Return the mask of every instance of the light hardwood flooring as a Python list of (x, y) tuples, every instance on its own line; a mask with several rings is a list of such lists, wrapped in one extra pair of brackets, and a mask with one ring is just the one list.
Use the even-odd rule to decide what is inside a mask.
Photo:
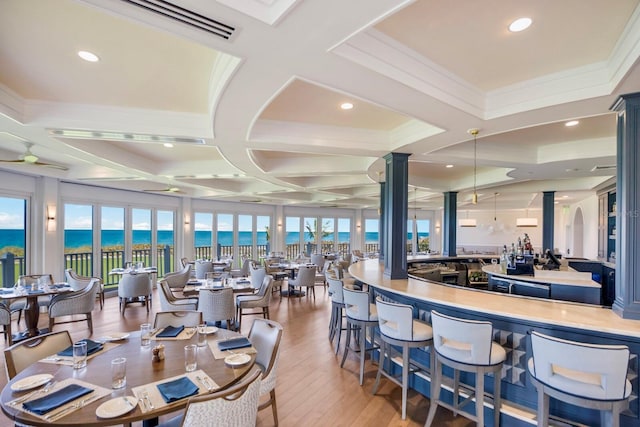
[[(351, 351), (343, 369), (339, 366), (342, 355), (342, 343), (339, 354), (335, 356), (335, 348), (328, 338), (328, 325), (331, 303), (328, 294), (320, 288), (316, 288), (316, 297), (282, 298), (274, 294), (270, 309), (271, 319), (281, 323), (284, 329), (281, 350), (276, 391), (278, 415), (281, 426), (423, 426), (430, 401), (417, 393), (410, 391), (409, 396), (407, 420), (400, 420), (401, 389), (383, 378), (380, 389), (375, 396), (371, 393), (376, 371), (368, 359), (365, 365), (365, 381), (362, 387), (358, 383), (358, 354)], [(119, 314), (117, 297), (107, 297), (104, 310), (100, 310), (97, 302), (93, 313), (94, 323), (94, 338), (116, 331), (136, 331), (141, 323), (153, 320), (155, 313), (159, 308), (158, 298), (154, 298), (153, 309), (148, 315), (144, 307), (130, 304), (124, 317)], [(454, 418), (451, 412), (439, 407), (434, 426), (468, 427), (476, 424), (461, 417)], [(89, 332), (86, 321), (56, 326), (55, 331), (65, 328), (70, 331), (74, 340), (88, 337)], [(259, 412), (257, 426), (274, 426), (270, 408)], [(241, 333), (247, 334), (254, 316), (244, 316)], [(39, 323), (42, 328), (48, 325), (47, 314), (41, 314)], [(0, 426), (11, 425), (9, 419), (0, 414)], [(6, 375), (0, 375), (0, 386), (5, 387)], [(24, 320), (18, 328), (14, 319), (13, 331), (24, 328)], [(4, 349), (6, 342), (0, 340), (0, 346)]]

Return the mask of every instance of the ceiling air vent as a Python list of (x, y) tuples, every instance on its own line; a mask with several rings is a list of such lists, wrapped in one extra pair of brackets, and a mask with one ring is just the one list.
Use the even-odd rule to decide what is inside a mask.
[(595, 165), (591, 170), (592, 172), (599, 171), (608, 170), (612, 170), (616, 169), (616, 165)]
[(163, 0), (120, 0), (130, 4), (161, 15), (174, 20), (188, 25), (215, 35), (226, 40), (230, 40), (237, 28), (218, 21)]

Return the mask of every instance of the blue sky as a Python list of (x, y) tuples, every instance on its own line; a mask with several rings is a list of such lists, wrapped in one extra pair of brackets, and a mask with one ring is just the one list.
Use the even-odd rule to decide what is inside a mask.
[(24, 219), (25, 203), (24, 199), (19, 199), (0, 197), (0, 228), (5, 229), (24, 229)]

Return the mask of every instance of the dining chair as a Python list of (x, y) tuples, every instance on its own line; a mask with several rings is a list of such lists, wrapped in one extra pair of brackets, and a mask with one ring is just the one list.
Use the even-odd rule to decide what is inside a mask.
[(345, 304), (344, 301), (343, 285), (342, 281), (331, 276), (327, 276), (327, 280), (329, 284), (329, 292), (331, 300), (331, 312), (329, 324), (329, 338), (331, 342), (337, 336), (336, 350), (335, 351), (337, 355), (341, 340), (342, 332), (347, 330), (343, 325)]
[[(306, 287), (307, 291), (307, 297), (313, 289), (315, 285), (315, 281), (316, 267), (303, 265), (299, 267), (297, 275), (294, 279), (289, 279), (288, 282), (289, 288), (300, 288), (301, 292), (303, 287)], [(314, 297), (315, 299), (315, 292)]]
[[(431, 371), (431, 400), (425, 427), (432, 425), (438, 405), (453, 411), (454, 416), (459, 414), (476, 422), (477, 427), (484, 427), (484, 404), (486, 400), (484, 386), (486, 374), (492, 374), (494, 383), (492, 404), (493, 408), (493, 427), (499, 427), (501, 404), (501, 372), (506, 356), (505, 348), (493, 341), (493, 327), (491, 322), (471, 320), (449, 316), (433, 310), (431, 314), (431, 321), (433, 333), (433, 348), (435, 352), (435, 363)], [(443, 365), (453, 369), (453, 400), (452, 405), (440, 398), (441, 388), (443, 383)], [(460, 402), (459, 396), (461, 387), (459, 377), (461, 371), (470, 373), (475, 376), (475, 389), (471, 396)], [(464, 406), (475, 401), (475, 414), (462, 410)]]
[(177, 427), (181, 426), (198, 427), (209, 427), (213, 425), (229, 427), (255, 427), (257, 415), (262, 372), (258, 367), (254, 367), (251, 371), (244, 376), (239, 382), (228, 388), (212, 393), (190, 398), (185, 409), (184, 413), (161, 424), (157, 427)]
[[(247, 315), (262, 314), (265, 319), (269, 319), (269, 308), (272, 292), (272, 287), (274, 282), (272, 276), (266, 275), (257, 293), (248, 295), (237, 295), (236, 300), (237, 313), (236, 317), (238, 320), (238, 330), (241, 330), (242, 316)], [(260, 311), (243, 312), (247, 309), (256, 309), (257, 307)]]
[(156, 313), (153, 325), (154, 329), (163, 328), (169, 326), (180, 327), (178, 326), (195, 327), (203, 323), (203, 317), (201, 312), (197, 311), (162, 311)]
[(253, 266), (253, 264), (250, 268), (250, 274), (251, 286), (255, 289), (259, 289), (262, 284), (267, 273), (265, 267)]
[(209, 272), (213, 271), (213, 265), (211, 261), (203, 260), (197, 260), (195, 263), (196, 279), (205, 279), (205, 276), (207, 272)]
[(274, 292), (278, 291), (282, 292), (282, 287), (285, 280), (289, 277), (288, 273), (281, 271), (279, 267), (271, 265), (265, 262), (265, 268), (266, 274), (273, 276), (274, 284), (272, 290)]
[(316, 266), (317, 270), (318, 273), (322, 272), (325, 263), (325, 259), (323, 254), (311, 254), (310, 257), (310, 262)]
[[(71, 268), (65, 270), (65, 276), (67, 284), (74, 290), (78, 290), (83, 289), (88, 285), (92, 278), (93, 277), (83, 276), (78, 274)], [(104, 306), (105, 293), (104, 292), (104, 285), (101, 279), (97, 278), (100, 282), (100, 284), (97, 289), (96, 297), (99, 301), (101, 311)]]
[(173, 289), (180, 289), (184, 288), (189, 280), (190, 280), (192, 267), (188, 262), (182, 269), (178, 271), (165, 274), (162, 280), (166, 281), (169, 287)]
[(258, 410), (261, 410), (271, 406), (274, 420), (276, 427), (278, 423), (275, 388), (276, 384), (276, 375), (279, 358), (279, 347), (283, 331), (282, 325), (274, 321), (265, 319), (255, 319), (251, 327), (248, 338), (257, 352), (256, 359), (256, 363), (262, 371), (262, 379), (260, 387), (260, 397), (268, 395), (268, 399), (259, 405)]
[(11, 324), (12, 322), (10, 309), (6, 305), (0, 304), (0, 323), (4, 328), (3, 332), (5, 339), (8, 343), (8, 345), (12, 345), (13, 341)]
[[(100, 285), (100, 279), (96, 278), (92, 278), (85, 288), (80, 290), (67, 293), (58, 294), (53, 296), (48, 309), (49, 317), (49, 330), (53, 331), (54, 325), (83, 321), (87, 320), (90, 333), (93, 333), (92, 312), (94, 308), (97, 291)], [(56, 320), (57, 318), (75, 315), (85, 315), (85, 319), (72, 317), (71, 319), (63, 321)]]
[(161, 310), (164, 311), (191, 310), (198, 310), (198, 298), (178, 297), (174, 295), (172, 289), (167, 281), (163, 279), (159, 283), (159, 287), (158, 296), (160, 300)]
[(231, 277), (249, 277), (250, 273), (250, 269), (251, 265), (256, 264), (255, 260), (248, 258), (244, 258), (242, 262), (242, 267), (239, 269), (231, 269), (230, 271)]
[(138, 302), (145, 305), (148, 313), (150, 308), (150, 303), (152, 291), (152, 287), (150, 278), (148, 274), (144, 273), (129, 272), (123, 274), (118, 285), (119, 308), (123, 316), (128, 304)]
[(4, 350), (4, 354), (6, 362), (6, 371), (9, 381), (27, 367), (33, 364), (39, 360), (63, 350), (71, 346), (72, 342), (71, 336), (67, 330), (52, 332), (27, 339), (12, 345)]
[(549, 423), (549, 397), (577, 406), (601, 411), (601, 425), (616, 427), (620, 425), (620, 414), (627, 406), (632, 389), (632, 385), (627, 377), (630, 353), (629, 347), (622, 345), (598, 345), (571, 341), (549, 336), (533, 330), (531, 336), (532, 357), (528, 361), (528, 370), (538, 394), (537, 422), (539, 427), (547, 427)]
[(229, 330), (236, 330), (235, 318), (236, 314), (236, 309), (234, 299), (233, 288), (223, 288), (221, 289), (201, 289), (199, 293), (199, 300), (198, 309), (202, 314), (204, 322), (211, 325), (221, 322), (226, 322), (226, 328)]

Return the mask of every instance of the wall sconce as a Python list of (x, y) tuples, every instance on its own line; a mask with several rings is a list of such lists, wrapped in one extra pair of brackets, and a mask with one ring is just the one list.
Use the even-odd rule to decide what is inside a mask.
[(185, 214), (184, 221), (184, 225), (187, 226), (190, 224), (190, 218), (188, 214)]
[(362, 227), (360, 226), (362, 225), (358, 224), (355, 226), (359, 229)]
[(47, 231), (51, 232), (55, 232), (56, 230), (56, 209), (55, 205), (48, 205), (47, 208), (46, 223), (46, 227)]
[(279, 222), (277, 225), (278, 228), (281, 228), (282, 226), (281, 222), (280, 224)]

